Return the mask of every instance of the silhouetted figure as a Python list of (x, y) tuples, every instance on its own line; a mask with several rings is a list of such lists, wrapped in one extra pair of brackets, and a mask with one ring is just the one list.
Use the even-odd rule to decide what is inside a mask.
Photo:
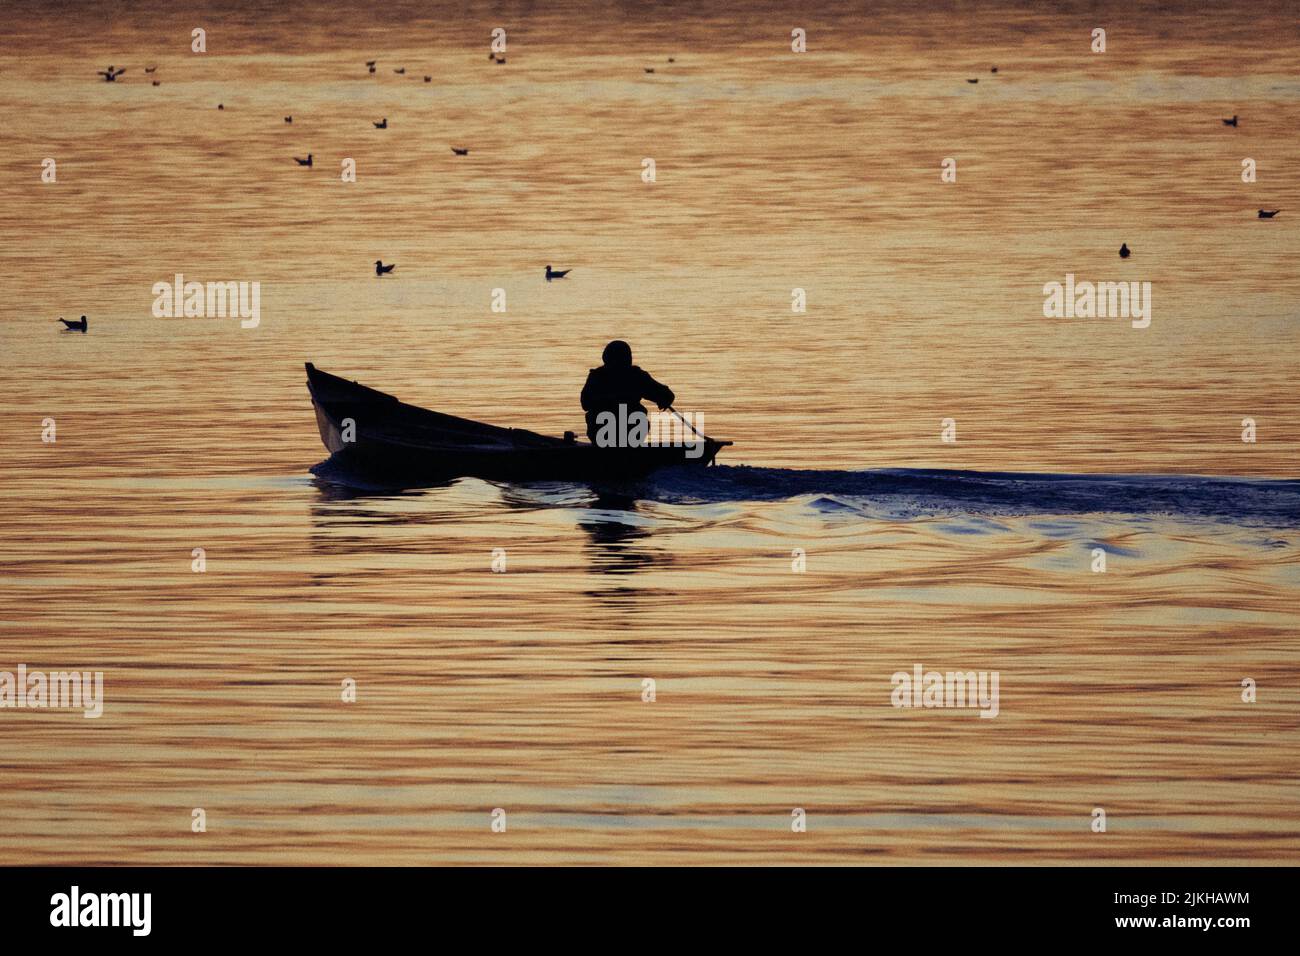
[(1231, 120), (1227, 119), (1222, 120), (1223, 124), (1227, 126), (1236, 127), (1238, 126), (1238, 117), (1235, 113)]
[(1260, 209), (1258, 212), (1258, 218), (1263, 219), (1272, 219), (1281, 211), (1280, 209), (1274, 210), (1268, 210)]
[(1126, 243), (1122, 243), (1119, 252), (1119, 256), (1124, 259), (1128, 258), (1131, 254), (1131, 250), (1127, 247)]
[[(599, 420), (603, 412), (611, 414), (613, 423), (630, 423), (629, 434), (637, 427), (631, 416), (639, 413), (646, 425), (641, 426), (641, 444), (648, 424), (646, 410), (640, 403), (643, 398), (653, 401), (663, 410), (674, 402), (674, 393), (639, 367), (632, 364), (632, 354), (629, 344), (620, 340), (614, 340), (605, 347), (602, 357), (604, 363), (600, 368), (591, 369), (581, 392), (580, 402), (586, 414), (588, 438), (595, 444), (603, 444), (596, 439), (603, 426), (607, 436), (611, 433), (607, 423)], [(615, 433), (625, 441), (632, 435)]]
[(450, 147), (455, 155), (464, 156), (469, 154), (469, 148), (463, 148)]
[(309, 153), (307, 158), (305, 159), (294, 157), (295, 162), (300, 166), (311, 167), (313, 166), (313, 156)]
[(114, 65), (109, 65), (107, 71), (96, 71), (108, 82), (115, 82), (118, 76), (122, 75), (127, 70), (124, 68), (114, 70)]
[(392, 272), (395, 268), (395, 264), (384, 265), (381, 260), (376, 260), (375, 267), (376, 275), (381, 277)]
[(400, 75), (404, 75), (406, 71), (405, 67), (397, 69), (394, 69), (393, 73)]
[(546, 281), (550, 282), (554, 279), (562, 279), (573, 269), (559, 270), (554, 270), (549, 263), (546, 267)]
[(83, 333), (87, 332), (88, 324), (87, 316), (83, 315), (79, 321), (66, 320), (61, 317), (59, 319), (66, 327), (66, 331), (78, 331)]
[(155, 72), (157, 68), (156, 65), (152, 67), (145, 67), (143, 71), (147, 74), (151, 74)]
[(388, 126), (386, 117), (380, 122), (372, 122), (373, 126), (378, 129), (387, 129)]

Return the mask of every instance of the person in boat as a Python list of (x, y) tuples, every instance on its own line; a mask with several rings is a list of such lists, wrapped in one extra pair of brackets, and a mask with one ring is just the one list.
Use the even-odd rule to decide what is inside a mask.
[(602, 355), (604, 365), (590, 370), (580, 396), (581, 404), (586, 416), (588, 438), (599, 447), (637, 447), (646, 444), (649, 422), (645, 407), (640, 404), (643, 399), (654, 401), (662, 411), (674, 403), (674, 392), (633, 363), (631, 348), (625, 341), (615, 340), (606, 345)]

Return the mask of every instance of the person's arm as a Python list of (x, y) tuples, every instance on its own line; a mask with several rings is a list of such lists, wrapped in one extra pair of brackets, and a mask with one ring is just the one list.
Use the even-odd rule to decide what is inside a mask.
[(643, 380), (641, 390), (643, 398), (650, 400), (656, 403), (660, 409), (664, 409), (673, 404), (675, 397), (671, 389), (656, 380), (642, 369)]

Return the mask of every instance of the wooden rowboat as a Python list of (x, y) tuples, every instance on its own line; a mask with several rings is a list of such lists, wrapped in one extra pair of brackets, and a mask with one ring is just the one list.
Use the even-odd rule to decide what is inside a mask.
[(555, 480), (598, 481), (634, 478), (671, 466), (707, 466), (729, 442), (706, 439), (691, 446), (651, 445), (634, 448), (599, 448), (586, 442), (486, 424), (406, 404), (390, 395), (317, 369), (306, 362), (307, 381), (322, 441), (340, 464), (369, 476), (401, 482), (462, 476), (499, 480)]

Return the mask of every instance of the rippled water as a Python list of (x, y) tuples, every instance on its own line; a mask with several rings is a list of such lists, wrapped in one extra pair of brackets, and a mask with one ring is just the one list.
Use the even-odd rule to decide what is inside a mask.
[[(37, 5), (23, 22), (0, 22), (1, 261), (0, 670), (103, 670), (105, 715), (0, 708), (0, 850), (9, 862), (319, 863), (550, 862), (1286, 862), (1300, 850), (1297, 431), (1296, 129), (1300, 126), (1299, 29), (1283, 2), (1206, 11), (1130, 4), (1071, 6), (1058, 13), (993, 5), (644, 6), (387, 4), (383, 17), (246, 2), (223, 16), (126, 5)], [(576, 391), (615, 335), (730, 447), (716, 469), (617, 487), (460, 481), (404, 492), (356, 487), (324, 459), (303, 380), (304, 360), (431, 408), (550, 433), (582, 429)], [(891, 674), (924, 668), (1000, 673), (1000, 714), (891, 707)], [(261, 282), (261, 321), (153, 318), (153, 284), (179, 272), (197, 280)], [(1065, 278), (1152, 282), (1153, 320), (1043, 318), (1042, 285)], [(493, 26), (508, 31), (507, 64), (486, 59)], [(60, 333), (54, 317), (85, 314), (88, 334)], [(1092, 27), (1108, 28), (1108, 52), (1088, 53)], [(112, 86), (94, 76), (111, 61), (129, 70)], [(208, 53), (188, 52), (193, 27), (208, 30)], [(789, 52), (794, 26), (808, 30), (808, 54)], [(957, 158), (958, 182), (940, 183), (942, 158)], [(342, 158), (356, 159), (357, 183), (339, 181)], [(40, 183), (43, 158), (57, 160), (57, 183)], [(808, 832), (790, 832), (794, 807), (807, 810)], [(1108, 833), (1090, 832), (1095, 807), (1107, 810)], [(547, 285), (545, 263), (574, 272)]]

